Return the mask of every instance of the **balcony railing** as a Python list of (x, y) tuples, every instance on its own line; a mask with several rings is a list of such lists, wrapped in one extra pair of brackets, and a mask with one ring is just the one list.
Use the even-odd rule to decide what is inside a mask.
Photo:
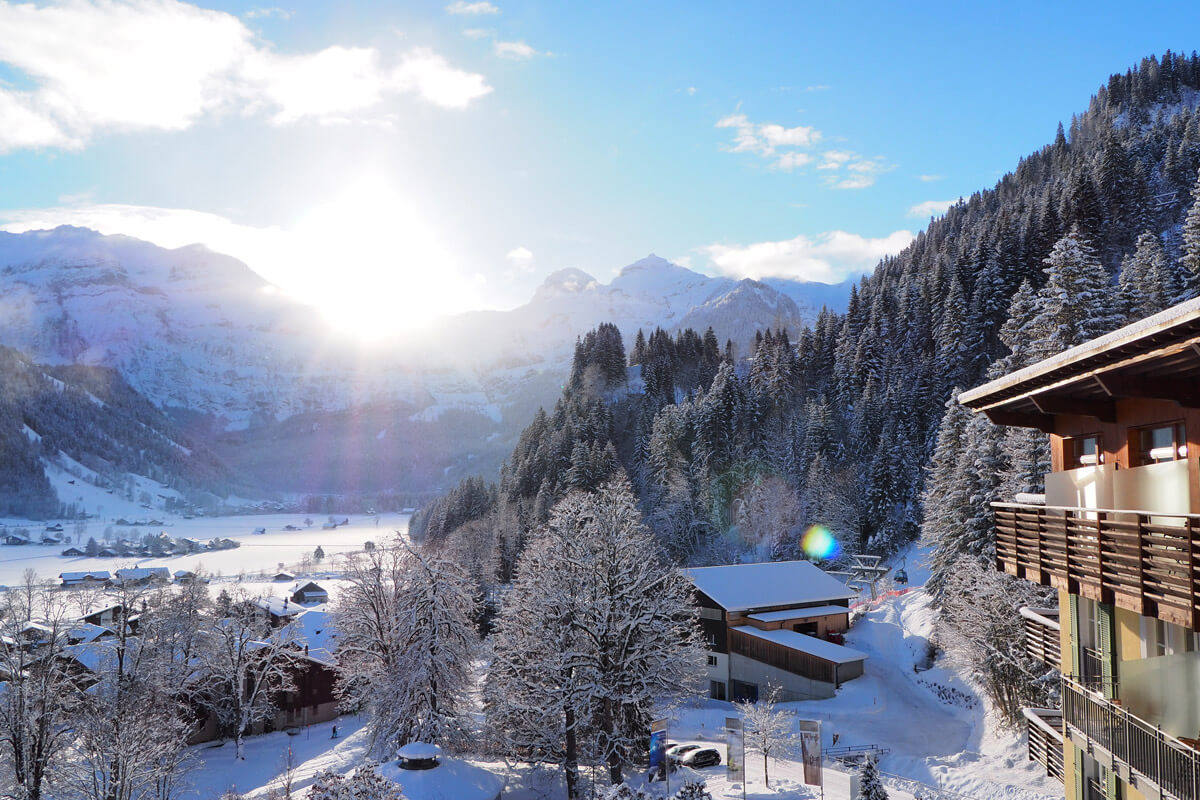
[(1029, 656), (1054, 669), (1061, 669), (1061, 651), (1059, 613), (1058, 609), (1036, 608), (1022, 607), (1020, 611), (1024, 626), (1026, 649)]
[(1134, 784), (1147, 796), (1144, 784), (1149, 783), (1164, 795), (1180, 800), (1197, 800), (1200, 796), (1200, 752), (1185, 742), (1165, 734), (1155, 726), (1133, 715), (1115, 702), (1104, 699), (1102, 695), (1090, 691), (1065, 676), (1062, 680), (1062, 710), (1065, 734), (1082, 739), (1088, 749), (1099, 748), (1111, 756), (1114, 770), (1126, 781)]
[(1048, 776), (1056, 778), (1060, 781), (1064, 781), (1064, 759), (1062, 725), (1062, 712), (1055, 709), (1027, 708), (1022, 710), (1027, 722), (1029, 760), (1042, 764)]
[(1010, 574), (1103, 602), (1112, 603), (1144, 616), (1152, 616), (1196, 630), (1200, 628), (1200, 545), (1193, 532), (1200, 533), (1200, 515), (1168, 515), (1145, 511), (1097, 509), (993, 503), (996, 520), (996, 566)]

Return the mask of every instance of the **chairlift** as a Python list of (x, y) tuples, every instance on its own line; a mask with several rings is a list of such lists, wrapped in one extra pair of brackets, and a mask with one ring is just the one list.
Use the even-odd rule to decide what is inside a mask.
[(1173, 191), (1155, 195), (1153, 198), (1155, 205), (1155, 210), (1160, 210), (1172, 207), (1177, 204), (1178, 192)]
[(902, 560), (901, 566), (894, 572), (893, 579), (895, 583), (905, 585), (908, 583), (908, 577), (905, 568), (906, 560)]

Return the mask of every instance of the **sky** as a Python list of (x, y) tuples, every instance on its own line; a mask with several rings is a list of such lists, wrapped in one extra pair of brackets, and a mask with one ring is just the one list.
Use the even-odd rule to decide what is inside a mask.
[(837, 282), (868, 272), (960, 197), (991, 186), (1023, 156), (1051, 141), (1058, 122), (1068, 123), (1107, 77), (1167, 48), (1188, 53), (1200, 46), (1200, 17), (1188, 2), (1163, 2), (1130, 12), (1128, 4), (1013, 2), (986, 4), (936, 2), (578, 3), (481, 0), (256, 4), (105, 0), (26, 4), (0, 1), (0, 228), (13, 231), (72, 223), (177, 247), (197, 241), (240, 258), (284, 290), (334, 312), (404, 324), (459, 310), (518, 306), (554, 270), (573, 266), (607, 282), (625, 265), (652, 252), (708, 274)]

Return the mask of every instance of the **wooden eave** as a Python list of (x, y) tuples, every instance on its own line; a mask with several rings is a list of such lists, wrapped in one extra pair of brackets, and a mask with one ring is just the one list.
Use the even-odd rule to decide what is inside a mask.
[(1053, 432), (1055, 416), (1063, 414), (1090, 416), (1105, 422), (1116, 421), (1115, 401), (1124, 398), (1150, 398), (1174, 401), (1187, 408), (1200, 408), (1200, 301), (1190, 301), (1134, 325), (1122, 329), (961, 394), (958, 400), (968, 407), (985, 413), (997, 424), (1031, 427)]

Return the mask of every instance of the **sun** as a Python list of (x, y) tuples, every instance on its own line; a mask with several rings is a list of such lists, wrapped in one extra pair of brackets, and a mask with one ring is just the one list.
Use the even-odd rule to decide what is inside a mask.
[(378, 341), (426, 326), (433, 319), (465, 308), (473, 297), (473, 287), (463, 279), (455, 256), (444, 244), (439, 232), (420, 212), (418, 206), (380, 178), (361, 178), (350, 183), (335, 196), (311, 209), (290, 231), (286, 289), (320, 309), (331, 325), (343, 332), (365, 340)]

